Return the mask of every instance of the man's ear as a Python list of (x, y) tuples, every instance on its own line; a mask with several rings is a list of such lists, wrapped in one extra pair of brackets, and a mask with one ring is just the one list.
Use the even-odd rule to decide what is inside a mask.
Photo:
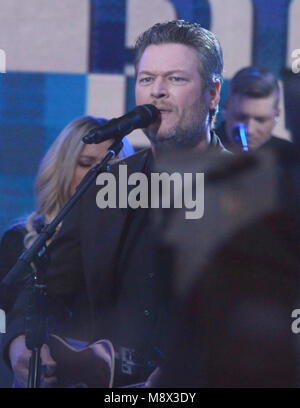
[(212, 109), (216, 109), (219, 103), (220, 100), (221, 84), (218, 80), (214, 82), (213, 86), (210, 87), (209, 92), (210, 100), (210, 104), (209, 108)]

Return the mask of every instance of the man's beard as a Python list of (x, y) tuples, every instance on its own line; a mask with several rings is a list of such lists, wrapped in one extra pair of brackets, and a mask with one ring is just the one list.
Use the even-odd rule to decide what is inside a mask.
[(169, 131), (159, 135), (157, 131), (156, 133), (149, 131), (145, 132), (152, 145), (153, 145), (156, 151), (162, 151), (182, 149), (189, 150), (187, 149), (192, 149), (198, 145), (202, 140), (206, 138), (207, 133), (208, 121), (208, 110), (202, 108), (198, 114), (197, 118), (191, 118), (190, 123), (187, 125), (182, 126), (180, 122), (173, 127)]

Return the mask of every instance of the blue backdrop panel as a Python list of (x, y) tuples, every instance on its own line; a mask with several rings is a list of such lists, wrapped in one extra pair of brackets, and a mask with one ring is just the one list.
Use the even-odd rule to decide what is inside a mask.
[(176, 10), (177, 14), (177, 18), (179, 18), (187, 21), (200, 23), (205, 29), (210, 29), (211, 23), (211, 12), (209, 2), (208, 0), (184, 0), (186, 1), (178, 0), (171, 0), (171, 2), (174, 6)]
[(83, 74), (47, 74), (45, 80), (44, 116), (43, 121), (45, 126), (44, 147), (46, 150), (59, 133), (66, 125), (77, 117), (85, 114), (86, 108), (87, 80), (87, 75)]
[(34, 177), (27, 175), (16, 175), (0, 174), (0, 198), (1, 196), (0, 205), (0, 229), (3, 233), (9, 222), (13, 224), (18, 222), (29, 213), (33, 210), (34, 206), (33, 194), (32, 193), (33, 189)]
[(83, 74), (8, 73), (1, 79), (0, 94), (0, 112), (1, 116), (0, 133), (0, 235), (10, 222), (14, 222), (16, 218), (33, 210), (33, 182), (41, 159), (50, 145), (65, 125), (75, 118), (85, 113), (87, 76)]
[(36, 170), (36, 165), (43, 151), (43, 145), (41, 136), (43, 132), (42, 126), (45, 74), (34, 74), (8, 73), (1, 82), (0, 113), (1, 111), (0, 138), (0, 173), (5, 174), (34, 174)]
[(125, 45), (126, 1), (112, 0), (91, 0), (90, 54), (90, 72), (113, 73), (123, 73), (124, 64), (127, 62), (132, 62), (132, 52), (126, 49)]
[(276, 75), (280, 75), (280, 71), (284, 67), (286, 62), (287, 44), (288, 12), (289, 7), (292, 0), (263, 0), (252, 0), (254, 5), (254, 15), (253, 58), (253, 64), (267, 68)]

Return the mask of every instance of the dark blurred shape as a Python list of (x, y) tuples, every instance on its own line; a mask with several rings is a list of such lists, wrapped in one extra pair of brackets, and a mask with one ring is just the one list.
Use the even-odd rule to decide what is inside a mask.
[(286, 127), (291, 131), (292, 135), (293, 143), (297, 144), (297, 148), (300, 149), (300, 117), (299, 113), (300, 99), (300, 75), (294, 73), (290, 70), (286, 69), (287, 70), (283, 70), (281, 74), (284, 87), (284, 101), (285, 107)]
[(298, 270), (299, 260), (286, 243), (292, 238), (292, 228), (280, 214), (268, 217), (264, 217), (238, 233), (226, 244), (217, 250), (206, 267), (202, 269), (200, 277), (193, 283), (193, 288), (178, 306), (179, 317), (172, 338), (175, 340), (158, 386), (165, 387), (298, 387), (298, 371), (299, 359), (295, 336), (291, 330), (291, 312), (296, 308), (299, 297)]
[[(165, 216), (162, 252), (169, 255), (173, 271), (172, 285), (176, 298), (174, 305), (177, 315), (171, 334), (167, 357), (160, 376), (154, 385), (160, 387), (299, 387), (299, 349), (297, 336), (291, 330), (292, 319), (291, 314), (294, 309), (299, 308), (299, 274), (300, 254), (298, 185), (295, 177), (300, 161), (292, 147), (279, 156), (264, 151), (229, 158), (221, 167), (215, 163), (202, 167), (205, 172), (205, 215), (199, 222), (183, 220), (183, 210), (176, 210), (176, 216)], [(199, 171), (200, 166), (191, 161), (185, 164), (179, 161), (180, 171)], [(189, 252), (187, 241), (192, 247)]]

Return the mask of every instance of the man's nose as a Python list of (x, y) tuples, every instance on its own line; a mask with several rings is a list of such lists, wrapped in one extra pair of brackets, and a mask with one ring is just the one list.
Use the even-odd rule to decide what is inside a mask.
[(245, 123), (245, 125), (247, 129), (247, 133), (250, 135), (255, 133), (256, 131), (256, 123), (255, 119), (251, 118), (249, 118)]
[(163, 98), (168, 96), (168, 90), (167, 85), (164, 79), (162, 78), (157, 77), (153, 83), (152, 85), (151, 92), (151, 96), (154, 98)]

